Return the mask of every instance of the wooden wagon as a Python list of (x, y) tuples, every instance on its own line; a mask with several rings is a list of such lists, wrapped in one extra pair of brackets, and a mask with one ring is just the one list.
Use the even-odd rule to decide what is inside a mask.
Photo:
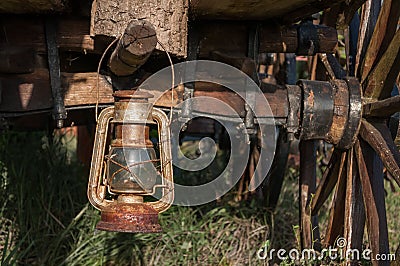
[[(400, 0), (287, 0), (283, 1), (265, 0), (236, 1), (232, 0), (211, 1), (207, 0), (153, 0), (149, 1), (127, 0), (110, 1), (106, 0), (1, 0), (0, 6), (0, 115), (2, 128), (28, 129), (93, 124), (97, 115), (96, 109), (114, 105), (114, 97), (124, 98), (122, 91), (131, 91), (145, 82), (148, 77), (171, 64), (195, 60), (213, 60), (233, 66), (254, 80), (269, 103), (272, 114), (265, 114), (265, 117), (273, 117), (279, 133), (273, 172), (267, 186), (272, 188), (269, 205), (276, 205), (276, 189), (281, 187), (289, 142), (295, 138), (300, 139), (300, 211), (302, 248), (312, 247), (318, 212), (331, 193), (334, 193), (328, 226), (323, 240), (317, 239), (324, 246), (334, 245), (338, 236), (347, 239), (346, 249), (361, 249), (365, 223), (373, 255), (389, 253), (383, 181), (384, 172), (400, 186), (400, 155), (394, 139), (399, 138), (399, 122), (400, 100), (396, 83), (400, 67), (400, 32), (398, 28)], [(248, 107), (249, 101), (258, 102), (248, 93), (245, 99), (225, 87), (205, 82), (198, 81), (172, 87), (151, 104), (167, 111), (187, 99), (205, 96), (216, 98), (226, 103), (242, 117), (247, 130), (243, 132), (254, 144), (251, 153), (252, 163), (256, 165), (259, 158), (257, 138), (258, 119)], [(321, 180), (316, 180), (316, 143), (320, 140), (333, 144), (334, 150)], [(296, 83), (290, 59), (293, 54), (309, 57), (312, 71), (311, 80), (301, 80)], [(272, 65), (267, 56), (280, 53), (279, 71), (269, 72), (268, 65)], [(207, 114), (210, 117), (224, 117), (224, 109), (211, 105)], [(389, 265), (388, 261), (373, 261), (373, 265)], [(183, 106), (180, 111), (190, 115), (190, 108)], [(201, 135), (205, 128), (190, 129)], [(158, 93), (156, 88), (146, 88), (149, 93)], [(263, 82), (271, 76), (274, 83)]]

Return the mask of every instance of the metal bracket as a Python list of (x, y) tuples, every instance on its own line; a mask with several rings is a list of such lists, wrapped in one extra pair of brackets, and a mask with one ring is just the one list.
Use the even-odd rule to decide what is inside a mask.
[(300, 87), (296, 85), (286, 85), (287, 90), (288, 94), (288, 101), (289, 105), (286, 129), (288, 136), (287, 134), (288, 141), (293, 141), (296, 136), (297, 138), (299, 134), (300, 116), (300, 112), (302, 97), (302, 95)]
[(61, 84), (60, 63), (57, 42), (57, 21), (53, 18), (48, 18), (45, 23), (46, 38), (48, 59), (49, 71), (52, 92), (53, 100), (53, 118), (56, 122), (58, 128), (63, 127), (63, 122), (67, 117), (67, 113), (65, 108), (62, 89)]
[[(248, 38), (248, 46), (247, 57), (255, 59), (255, 67), (251, 77), (256, 83), (258, 86), (260, 82), (259, 83), (257, 65), (259, 46), (258, 25), (256, 24), (250, 27)], [(248, 135), (252, 136), (256, 134), (257, 132), (255, 125), (255, 119), (253, 111), (251, 107), (255, 107), (256, 102), (256, 98), (255, 91), (246, 89), (245, 98), (246, 98), (245, 109), (245, 117), (244, 122)], [(245, 87), (249, 86), (247, 79)]]

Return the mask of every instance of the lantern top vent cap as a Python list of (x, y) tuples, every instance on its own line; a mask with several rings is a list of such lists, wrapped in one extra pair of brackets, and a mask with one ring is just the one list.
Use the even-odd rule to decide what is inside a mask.
[(146, 91), (140, 90), (118, 90), (113, 93), (113, 95), (116, 101), (129, 101), (131, 100), (146, 101), (150, 98), (152, 98), (155, 96), (150, 93)]

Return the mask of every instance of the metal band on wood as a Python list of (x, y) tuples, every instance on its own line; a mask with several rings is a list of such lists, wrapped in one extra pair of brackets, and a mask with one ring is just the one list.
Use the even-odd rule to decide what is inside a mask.
[(349, 92), (349, 107), (348, 120), (343, 135), (341, 139), (337, 145), (337, 148), (344, 149), (349, 149), (354, 143), (358, 134), (361, 122), (362, 114), (361, 90), (361, 86), (359, 82), (356, 78), (352, 77), (346, 77), (345, 80), (347, 84)]
[(333, 89), (330, 83), (320, 81), (300, 80), (297, 84), (302, 88), (303, 94), (303, 102), (301, 128), (300, 138), (304, 140), (315, 139), (327, 139), (331, 127), (333, 122), (334, 106), (333, 93)]

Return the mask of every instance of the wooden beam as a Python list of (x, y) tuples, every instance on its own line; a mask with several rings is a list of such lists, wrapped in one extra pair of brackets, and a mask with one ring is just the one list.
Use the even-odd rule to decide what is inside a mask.
[[(37, 69), (34, 73), (30, 74), (12, 75), (4, 75), (0, 76), (0, 84), (2, 88), (1, 96), (2, 100), (0, 104), (0, 112), (26, 112), (38, 110), (48, 109), (52, 107), (52, 97), (49, 78), (49, 74), (47, 69)], [(97, 95), (96, 85), (97, 79), (96, 73), (61, 73), (62, 87), (64, 91), (65, 106), (91, 105), (96, 103)], [(111, 86), (102, 75), (99, 79), (99, 104), (113, 103), (112, 90)]]
[[(17, 46), (22, 47), (29, 47), (41, 54), (47, 53), (47, 49), (46, 44), (44, 28), (44, 20), (39, 17), (24, 16), (24, 17), (19, 16), (3, 15), (0, 20), (0, 25), (2, 29), (0, 32), (0, 46), (5, 47), (13, 47)], [(90, 24), (89, 19), (81, 18), (58, 18), (58, 28), (57, 43), (62, 50), (84, 52), (92, 52), (99, 53), (103, 52), (108, 43), (103, 43), (99, 42), (95, 44), (94, 40), (90, 35)]]
[(52, 13), (64, 11), (68, 8), (68, 0), (61, 1), (57, 0), (0, 0), (0, 13), (14, 13), (18, 14), (35, 13)]
[(235, 20), (263, 20), (273, 18), (281, 19), (283, 15), (291, 14), (295, 22), (299, 17), (303, 18), (307, 16), (322, 10), (327, 7), (339, 2), (343, 2), (343, 0), (321, 0), (317, 1), (313, 0), (287, 0), (283, 1), (269, 0), (255, 0), (249, 1), (239, 0), (221, 0), (217, 1), (203, 0), (190, 0), (191, 17), (198, 19), (212, 19)]
[[(29, 112), (39, 110), (48, 109), (52, 107), (52, 99), (48, 71), (45, 69), (40, 69), (31, 74), (11, 75), (0, 75), (0, 85), (2, 88), (0, 107), (0, 112), (6, 113), (19, 112)], [(92, 105), (96, 104), (97, 96), (97, 73), (68, 73), (62, 72), (61, 75), (66, 107), (88, 105)], [(204, 82), (196, 82), (194, 97), (206, 96), (218, 99), (228, 104), (242, 117), (245, 115), (244, 104), (243, 99), (236, 93), (220, 86)], [(286, 118), (288, 112), (287, 93), (282, 87), (271, 85), (276, 89), (271, 92), (270, 88), (265, 89), (264, 96), (269, 103), (272, 113), (275, 118)], [(149, 88), (148, 91), (153, 94), (159, 96), (155, 105), (161, 107), (169, 108), (182, 102), (183, 94), (179, 90), (175, 89), (173, 99), (171, 91), (167, 92), (162, 95), (157, 91)], [(112, 87), (105, 77), (101, 75), (99, 77), (99, 104), (111, 104), (115, 101), (112, 96)], [(218, 115), (228, 115), (225, 109), (218, 106), (209, 106), (209, 112)], [(258, 111), (266, 110), (262, 103), (263, 99), (258, 98), (255, 105)]]

